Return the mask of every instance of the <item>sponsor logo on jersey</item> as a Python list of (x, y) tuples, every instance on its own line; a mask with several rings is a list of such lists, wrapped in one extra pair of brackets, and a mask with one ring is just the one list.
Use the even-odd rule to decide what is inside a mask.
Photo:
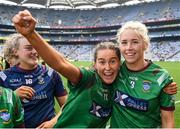
[(7, 109), (2, 109), (4, 110), (0, 110), (0, 117), (3, 121), (3, 124), (9, 124), (11, 121), (11, 116)]
[(96, 116), (96, 117), (103, 118), (110, 116), (111, 112), (112, 112), (112, 108), (105, 108), (100, 105), (99, 105), (95, 102), (93, 102), (91, 108), (90, 109), (90, 113)]
[(148, 92), (150, 91), (151, 86), (151, 82), (147, 81), (143, 81), (143, 91)]
[(35, 97), (34, 95), (31, 100), (29, 100), (25, 98), (21, 101), (25, 102), (23, 103), (27, 103), (31, 101), (32, 100), (46, 99), (47, 98), (47, 94), (46, 91), (43, 91), (35, 93)]
[(33, 78), (33, 75), (24, 75), (24, 78)]
[(16, 78), (12, 78), (14, 79), (10, 79), (9, 82), (12, 83), (21, 83), (23, 81), (19, 78), (20, 79)]
[(11, 78), (13, 79), (9, 79), (9, 85), (15, 87), (20, 87), (18, 86), (22, 85), (22, 79), (21, 78), (17, 79), (19, 78)]
[(131, 76), (133, 77), (129, 76), (129, 79), (135, 81), (139, 80), (138, 79), (138, 77)]
[(147, 111), (148, 109), (148, 101), (141, 99), (135, 98), (118, 90), (115, 92), (115, 97), (114, 99), (115, 103), (116, 103), (121, 106), (128, 108), (133, 109), (140, 111)]

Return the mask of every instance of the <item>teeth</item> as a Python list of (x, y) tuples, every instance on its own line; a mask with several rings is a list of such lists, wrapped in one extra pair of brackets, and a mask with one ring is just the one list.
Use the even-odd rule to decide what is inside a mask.
[(133, 56), (135, 54), (133, 53), (126, 53), (127, 56)]
[(104, 73), (105, 76), (111, 76), (113, 74), (111, 73)]

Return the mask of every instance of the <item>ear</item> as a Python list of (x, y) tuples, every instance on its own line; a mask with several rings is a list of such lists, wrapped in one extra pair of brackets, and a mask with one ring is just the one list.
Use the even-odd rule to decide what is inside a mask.
[(12, 50), (15, 56), (18, 56), (18, 52), (17, 49), (13, 48), (13, 50)]
[(145, 52), (148, 48), (148, 44), (146, 43), (144, 43), (144, 50)]
[(97, 69), (96, 63), (94, 61), (93, 63), (93, 68), (96, 69)]

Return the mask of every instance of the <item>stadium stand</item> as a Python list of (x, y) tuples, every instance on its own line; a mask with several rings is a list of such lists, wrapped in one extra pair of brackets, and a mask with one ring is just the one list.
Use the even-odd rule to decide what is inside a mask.
[[(92, 52), (95, 45), (96, 44), (102, 41), (116, 41), (116, 33), (118, 28), (125, 22), (131, 20), (137, 20), (145, 23), (148, 27), (150, 33), (151, 41), (151, 59), (157, 61), (161, 60), (172, 61), (180, 61), (180, 7), (177, 5), (180, 5), (180, 0), (159, 0), (161, 1), (149, 2), (150, 3), (145, 2), (135, 5), (123, 6), (119, 6), (111, 8), (105, 8), (85, 9), (87, 10), (80, 9), (76, 9), (58, 10), (46, 8), (41, 9), (33, 8), (28, 8), (36, 18), (38, 21), (38, 25), (37, 29), (44, 38), (58, 50), (64, 53), (67, 58), (77, 60), (92, 60)], [(11, 34), (15, 32), (14, 28), (11, 22), (11, 19), (18, 11), (26, 9), (26, 7), (10, 5), (0, 4), (0, 42), (2, 45), (10, 33)]]

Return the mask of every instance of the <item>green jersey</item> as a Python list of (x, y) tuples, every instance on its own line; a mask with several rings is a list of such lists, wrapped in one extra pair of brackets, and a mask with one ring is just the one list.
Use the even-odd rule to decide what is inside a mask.
[(118, 76), (119, 80), (119, 86), (114, 88), (114, 100), (112, 116), (110, 126), (112, 128), (147, 128), (145, 127), (151, 128), (160, 127), (161, 125), (161, 120), (160, 109), (171, 111), (175, 110), (174, 103), (174, 96), (166, 94), (162, 89), (170, 83), (172, 82), (172, 78), (165, 69), (163, 69), (159, 66), (151, 62), (150, 63), (147, 68), (144, 69), (140, 71), (132, 71), (128, 70), (124, 62), (123, 65), (122, 63), (120, 75)]
[(83, 68), (82, 67), (81, 72), (82, 76), (80, 81), (77, 85), (73, 85), (69, 82), (68, 84), (70, 91), (69, 96), (68, 94), (68, 99), (62, 111), (62, 113), (58, 119), (58, 121), (54, 127), (57, 128), (101, 128), (105, 127), (108, 120), (111, 115), (112, 109), (112, 94), (113, 90), (111, 85), (104, 85), (101, 80), (97, 73), (93, 70), (87, 70)]
[(12, 90), (3, 88), (4, 87), (0, 87), (0, 104), (1, 102), (0, 107), (0, 128), (5, 128), (22, 127), (24, 124), (24, 114), (20, 99), (16, 95)]

